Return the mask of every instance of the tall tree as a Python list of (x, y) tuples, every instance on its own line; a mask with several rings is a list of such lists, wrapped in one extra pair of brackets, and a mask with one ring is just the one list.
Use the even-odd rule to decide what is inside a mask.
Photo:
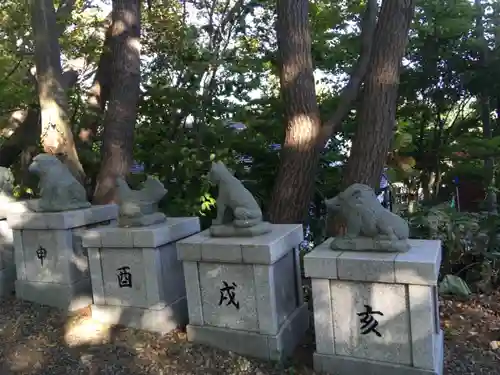
[(128, 172), (132, 162), (132, 155), (137, 108), (140, 94), (140, 0), (113, 0), (111, 34), (113, 38), (110, 43), (113, 64), (111, 76), (111, 87), (108, 107), (104, 121), (103, 141), (101, 151), (102, 159), (101, 168), (97, 180), (94, 202), (98, 204), (103, 204), (117, 201), (114, 193), (116, 193), (115, 185), (117, 176), (125, 176)]
[(311, 40), (308, 16), (308, 0), (277, 0), (277, 36), (278, 42), (281, 94), (285, 109), (285, 121), (286, 127), (284, 145), (281, 155), (281, 162), (269, 209), (269, 218), (272, 222), (283, 223), (293, 223), (302, 222), (307, 215), (311, 197), (314, 191), (316, 171), (320, 153), (331, 135), (337, 129), (350, 109), (366, 71), (371, 52), (373, 32), (376, 26), (377, 0), (368, 0), (362, 23), (361, 48), (359, 58), (347, 84), (340, 95), (340, 103), (332, 117), (322, 125), (321, 121), (316, 96), (311, 53)]
[(77, 179), (83, 182), (84, 172), (78, 157), (68, 114), (68, 102), (64, 83), (61, 63), (60, 48), (58, 38), (59, 34), (53, 0), (31, 0), (32, 25), (35, 43), (35, 60), (38, 92), (41, 112), (41, 141), (45, 152), (63, 155), (63, 160)]
[[(479, 62), (484, 73), (488, 68), (489, 52), (488, 44), (485, 38), (485, 32), (483, 24), (483, 18), (484, 10), (480, 0), (475, 0), (475, 5), (477, 13), (476, 24), (476, 36), (479, 42)], [(488, 156), (484, 159), (486, 198), (486, 207), (488, 212), (495, 212), (497, 204), (497, 194), (494, 188), (495, 176), (495, 162), (493, 156)], [(490, 117), (490, 102), (489, 87), (483, 86), (479, 95), (480, 116), (482, 124), (483, 136), (486, 139), (493, 139), (493, 134), (492, 125)]]
[(343, 177), (342, 184), (345, 188), (353, 183), (362, 183), (378, 188), (382, 171), (387, 158), (396, 122), (396, 110), (400, 70), (402, 60), (408, 40), (408, 34), (415, 7), (415, 0), (383, 0), (374, 37), (372, 59), (365, 77), (356, 133), (353, 142), (349, 159)]

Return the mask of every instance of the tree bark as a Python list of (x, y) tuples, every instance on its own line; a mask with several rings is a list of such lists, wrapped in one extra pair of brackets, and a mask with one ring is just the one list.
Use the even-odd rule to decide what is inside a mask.
[[(495, 159), (491, 156), (484, 158), (485, 179), (486, 201), (486, 206), (487, 212), (492, 213), (497, 212), (497, 194), (494, 190), (495, 180)], [(487, 71), (489, 56), (489, 48), (484, 34), (483, 19), (484, 10), (480, 0), (475, 0), (475, 6), (478, 12), (478, 15), (476, 19), (476, 31), (477, 37), (481, 44), (480, 47), (480, 64), (483, 69), (483, 72)], [(490, 97), (488, 92), (483, 88), (479, 96), (480, 109), (483, 132), (483, 138), (490, 140), (493, 138), (493, 133), (490, 115)]]
[(269, 208), (269, 221), (276, 223), (294, 223), (302, 221), (306, 215), (314, 187), (314, 178), (319, 158), (319, 152), (318, 143), (321, 132), (321, 125), (318, 104), (317, 106), (311, 51), (311, 40), (308, 16), (308, 0), (277, 0), (277, 35), (279, 56), (280, 82), (282, 99), (285, 105), (285, 113), (286, 133), (283, 148), (281, 152), (281, 163), (272, 195), (271, 204)]
[[(23, 150), (27, 147), (29, 148), (36, 145), (40, 139), (41, 132), (40, 121), (40, 109), (38, 105), (33, 104), (28, 109), (24, 110), (26, 112), (22, 120), (9, 138), (5, 141), (0, 149), (0, 166), (8, 168), (17, 161)], [(75, 85), (77, 81), (77, 72), (71, 70), (63, 73), (63, 86), (66, 91)]]
[(125, 176), (128, 172), (131, 165), (135, 123), (137, 115), (137, 109), (140, 93), (140, 0), (113, 0), (111, 35), (115, 38), (111, 44), (113, 64), (111, 79), (111, 85), (110, 98), (104, 122), (103, 144), (101, 149), (102, 161), (94, 196), (94, 203), (101, 204), (116, 202), (116, 191), (115, 184), (117, 176)]
[[(0, 149), (0, 166), (9, 168), (17, 159), (25, 146), (33, 146), (40, 138), (40, 115), (38, 106), (32, 105), (23, 110), (22, 121), (15, 121), (17, 126), (11, 126), (13, 132), (4, 143)], [(67, 0), (62, 2), (56, 12), (57, 24), (57, 37), (59, 38), (63, 33), (65, 29), (67, 20), (71, 14), (76, 0)], [(63, 73), (63, 80), (66, 91), (76, 83), (78, 77), (76, 72), (71, 69)], [(28, 71), (26, 81), (37, 81), (31, 79), (31, 73)], [(14, 117), (18, 117), (20, 114), (13, 112), (9, 123)]]
[(45, 152), (64, 156), (63, 161), (78, 180), (83, 181), (84, 177), (84, 172), (77, 153), (73, 137), (72, 129), (68, 115), (68, 105), (67, 96), (64, 88), (60, 54), (60, 48), (58, 40), (58, 26), (56, 20), (56, 15), (52, 0), (31, 0), (32, 25), (35, 42), (35, 59), (38, 90), (41, 114), (41, 141)]
[(281, 163), (268, 212), (271, 222), (290, 223), (302, 222), (307, 217), (310, 200), (314, 190), (314, 180), (319, 154), (332, 134), (336, 131), (349, 111), (353, 102), (356, 98), (369, 62), (378, 6), (376, 0), (368, 0), (361, 24), (361, 48), (360, 55), (347, 84), (340, 94), (340, 102), (333, 116), (321, 126), (316, 99), (312, 60), (310, 55), (311, 41), (308, 20), (308, 0), (283, 0), (278, 2), (278, 21), (277, 25), (280, 72), (281, 93), (285, 108), (286, 133)]
[(375, 31), (371, 64), (366, 76), (358, 120), (358, 124), (349, 159), (343, 176), (342, 185), (344, 189), (353, 183), (363, 183), (375, 188), (379, 186), (382, 171), (388, 154), (396, 119), (396, 107), (401, 63), (408, 40), (408, 33), (415, 6), (415, 0), (383, 0), (378, 22)]

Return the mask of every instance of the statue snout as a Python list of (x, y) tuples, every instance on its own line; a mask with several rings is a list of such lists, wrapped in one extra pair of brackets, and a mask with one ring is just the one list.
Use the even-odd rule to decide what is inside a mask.
[(341, 207), (338, 197), (332, 197), (334, 198), (327, 199), (324, 201), (326, 206), (328, 210), (333, 211), (338, 211)]

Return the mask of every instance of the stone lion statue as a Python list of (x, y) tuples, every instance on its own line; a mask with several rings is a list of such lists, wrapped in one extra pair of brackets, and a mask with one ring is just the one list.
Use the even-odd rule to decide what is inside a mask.
[[(401, 241), (406, 243), (409, 236), (409, 227), (407, 222), (402, 218), (383, 207), (378, 200), (373, 190), (367, 185), (357, 183), (352, 185), (335, 197), (325, 201), (328, 211), (336, 213), (343, 217), (346, 222), (347, 229), (345, 238), (349, 239), (366, 238), (363, 247), (369, 248), (374, 247), (379, 251), (381, 246), (389, 247), (386, 251), (394, 251), (390, 247)], [(373, 241), (366, 241), (366, 239), (371, 239), (379, 241), (384, 241), (384, 245), (378, 244), (373, 245)], [(398, 252), (407, 246), (396, 246)], [(361, 250), (359, 245), (357, 250)]]
[(29, 208), (35, 211), (46, 212), (57, 212), (90, 207), (92, 205), (88, 202), (85, 189), (75, 178), (64, 164), (55, 156), (48, 154), (38, 154), (32, 161), (28, 169), (32, 173), (36, 174), (40, 180), (39, 184), (40, 188), (40, 199), (36, 202), (28, 202)]
[[(210, 182), (218, 186), (218, 195), (216, 203), (217, 209), (217, 216), (213, 222), (213, 226), (211, 230), (212, 235), (219, 236), (253, 236), (265, 233), (271, 231), (270, 224), (263, 221), (262, 212), (257, 202), (250, 192), (243, 185), (227, 168), (221, 161), (213, 162), (211, 169), (208, 175)], [(226, 226), (226, 229), (222, 228), (214, 228), (214, 226)]]

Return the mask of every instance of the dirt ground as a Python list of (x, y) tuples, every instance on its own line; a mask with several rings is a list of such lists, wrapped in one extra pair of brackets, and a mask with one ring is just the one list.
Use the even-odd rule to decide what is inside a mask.
[[(109, 327), (94, 323), (85, 310), (77, 316), (67, 319), (55, 309), (12, 299), (0, 301), (0, 375), (16, 374), (45, 375), (150, 374), (154, 375), (223, 374), (273, 375), (277, 374), (304, 375), (314, 374), (311, 365), (314, 348), (312, 333), (308, 334), (302, 346), (298, 348), (291, 362), (284, 366), (256, 360), (198, 345), (189, 344), (183, 331), (161, 336), (156, 334), (120, 327)], [(446, 340), (445, 375), (500, 374), (500, 292), (492, 295), (477, 296), (467, 301), (456, 301), (446, 298), (441, 300), (441, 318)]]

